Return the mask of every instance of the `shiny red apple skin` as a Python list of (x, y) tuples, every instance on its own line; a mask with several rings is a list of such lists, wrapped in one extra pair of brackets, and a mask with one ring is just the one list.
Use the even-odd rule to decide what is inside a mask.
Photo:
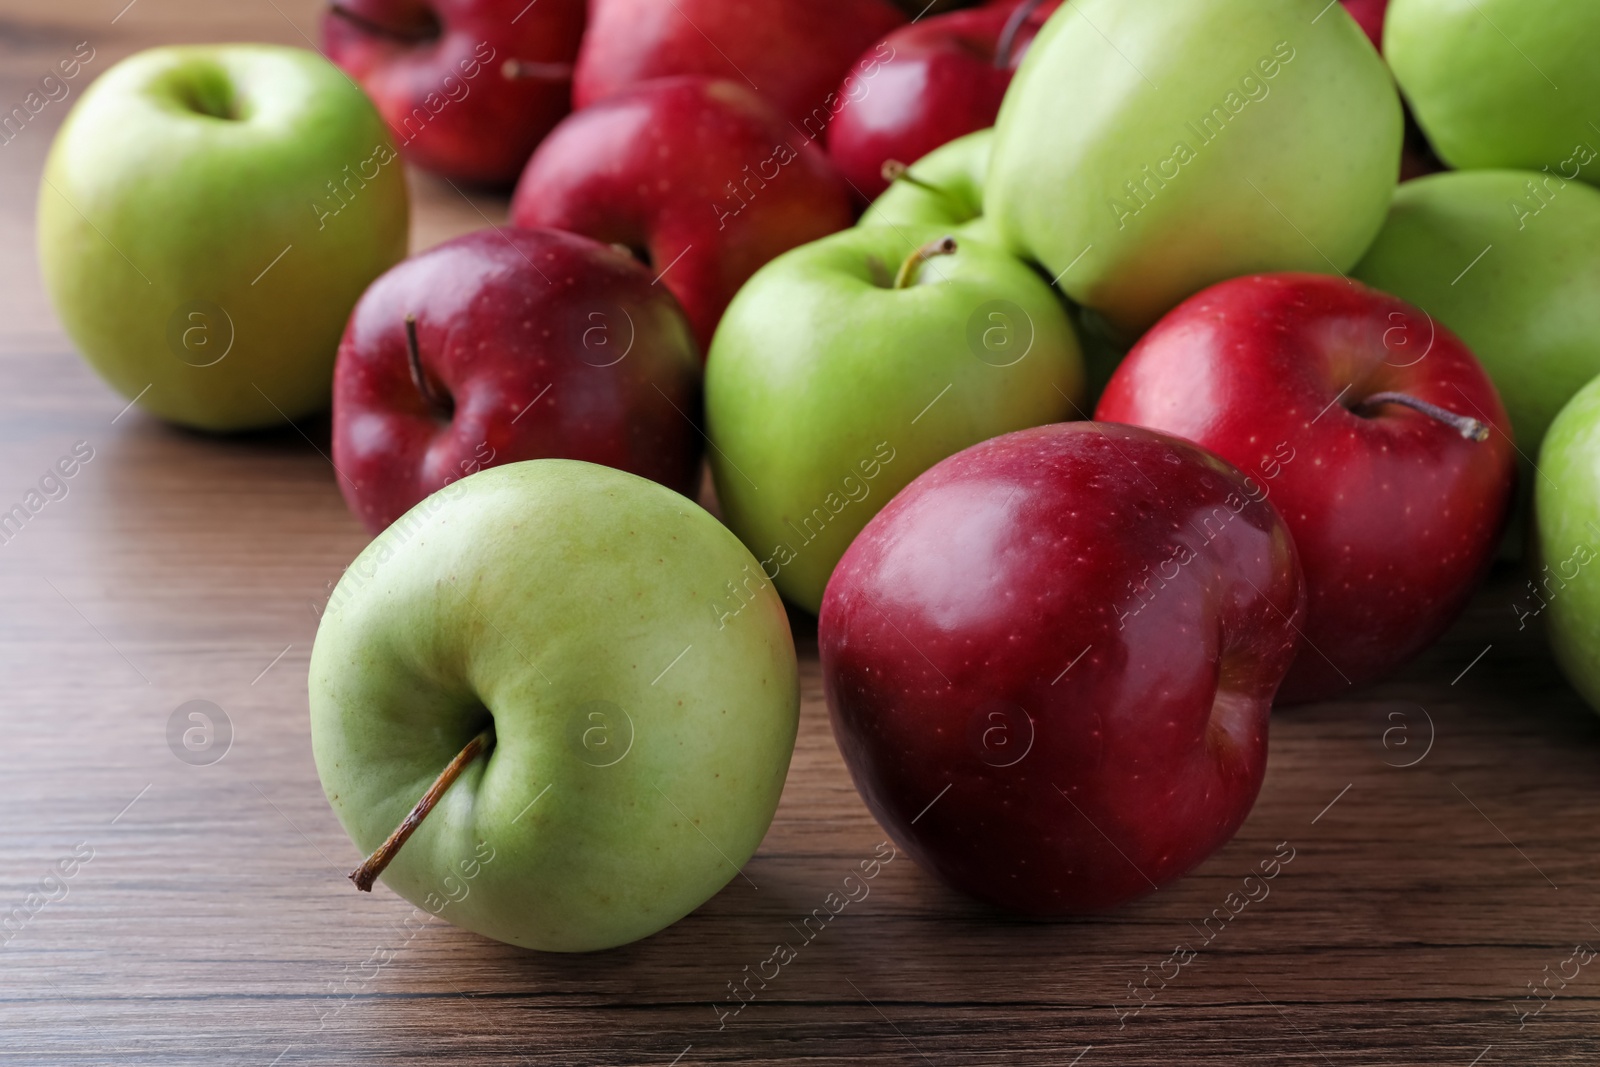
[(389, 124), (405, 158), (418, 167), (455, 180), (487, 185), (510, 185), (537, 144), (571, 108), (572, 72), (586, 22), (585, 0), (542, 0), (530, 6), (526, 0), (339, 0), (322, 19), (324, 52), (363, 86)]
[[(538, 458), (582, 459), (648, 477), (692, 498), (697, 488), (700, 458), (700, 356), (681, 308), (633, 258), (589, 239), (561, 232), (509, 229), (472, 232), (410, 258), (376, 280), (355, 307), (337, 354), (333, 405), (333, 461), (348, 505), (371, 532), (381, 531), (424, 497), (484, 467)], [(412, 380), (405, 325), (408, 314), (416, 317), (420, 358), (430, 387), (452, 399), (449, 418), (437, 416)]]
[(850, 193), (821, 149), (799, 134), (764, 101), (737, 83), (699, 77), (660, 79), (574, 113), (554, 130), (530, 160), (512, 199), (511, 216), (517, 225), (567, 230), (643, 252), (653, 273), (681, 301), (704, 351), (729, 301), (755, 271), (783, 252), (853, 225)]
[[(1281, 691), (1284, 704), (1326, 698), (1389, 675), (1435, 640), (1455, 619), (1492, 562), (1511, 497), (1515, 454), (1509, 421), (1490, 379), (1465, 345), (1427, 314), (1387, 294), (1332, 276), (1280, 274), (1234, 279), (1201, 292), (1172, 311), (1144, 336), (1118, 368), (1096, 408), (1096, 419), (1150, 427), (1191, 439), (1251, 474), (1283, 515), (1297, 542), (1309, 592), (1304, 646)], [(1425, 414), (1389, 403), (1359, 415), (1352, 408), (1375, 392), (1401, 392), (1493, 426), (1487, 441), (1474, 441)]]
[(1385, 17), (1390, 0), (1341, 0), (1345, 8), (1370, 39), (1375, 47), (1382, 51), (1382, 39)]
[(907, 20), (904, 14), (887, 0), (591, 0), (590, 27), (579, 55), (574, 82), (574, 105), (582, 109), (656, 78), (691, 74), (728, 79), (760, 93), (807, 137), (821, 138), (831, 117), (831, 99), (860, 53)]
[(1023, 22), (1004, 65), (997, 67), (997, 51), (1002, 32), (1021, 0), (1009, 1), (925, 18), (894, 31), (864, 54), (855, 69), (862, 72), (857, 81), (840, 86), (839, 95), (847, 101), (829, 128), (827, 140), (829, 155), (860, 197), (873, 200), (888, 187), (881, 171), (888, 159), (910, 164), (952, 139), (993, 125), (1005, 92), (1028, 45), (1061, 0), (1044, 3)]
[(926, 471), (876, 515), (848, 550), (828, 585), (818, 624), (822, 671), (834, 734), (860, 794), (879, 822), (926, 869), (959, 891), (1000, 907), (1037, 917), (1106, 911), (1181, 877), (1233, 836), (1250, 811), (1264, 775), (1270, 702), (1294, 654), (1304, 594), (1292, 539), (1271, 505), (1252, 501), (1239, 471), (1187, 442), (1138, 428), (1075, 422), (1016, 432), (969, 448)]

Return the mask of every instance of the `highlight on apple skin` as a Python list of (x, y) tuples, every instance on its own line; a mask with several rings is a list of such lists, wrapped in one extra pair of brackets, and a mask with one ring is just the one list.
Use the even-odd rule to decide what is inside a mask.
[(1264, 776), (1271, 701), (1296, 652), (1305, 594), (1293, 541), (1280, 516), (1241, 472), (1190, 442), (1140, 428), (1079, 422), (1027, 429), (976, 445), (931, 468), (880, 511), (844, 555), (828, 586), (818, 628), (824, 685), (836, 739), (858, 790), (877, 820), (923, 867), (949, 886), (993, 905), (1038, 917), (1105, 911), (1150, 892), (1188, 872), (1232, 837), (1249, 813)]
[(681, 307), (630, 255), (581, 236), (555, 230), (510, 229), (471, 232), (409, 259), (379, 278), (357, 304), (339, 348), (334, 385), (332, 457), (346, 502), (372, 533), (377, 533), (421, 500), (449, 483), (491, 466), (535, 458), (566, 458), (604, 464), (652, 479), (693, 499), (700, 482), (701, 356)]

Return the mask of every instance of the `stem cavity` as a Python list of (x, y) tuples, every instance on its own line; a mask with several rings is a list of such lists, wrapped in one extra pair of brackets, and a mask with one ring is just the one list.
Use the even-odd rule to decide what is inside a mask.
[(413, 383), (432, 413), (438, 418), (448, 421), (453, 413), (453, 404), (449, 397), (435, 390), (422, 366), (416, 319), (415, 315), (407, 314), (405, 321), (409, 367)]

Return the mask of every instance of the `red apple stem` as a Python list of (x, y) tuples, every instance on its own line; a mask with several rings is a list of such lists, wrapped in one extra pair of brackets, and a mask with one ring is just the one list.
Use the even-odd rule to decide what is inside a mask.
[(946, 236), (926, 243), (916, 250), (906, 259), (899, 269), (893, 285), (893, 289), (906, 289), (913, 283), (921, 266), (929, 260), (938, 256), (954, 254), (959, 248), (954, 237)]
[(572, 77), (574, 70), (573, 64), (540, 62), (509, 58), (502, 64), (501, 71), (502, 77), (507, 80), (535, 80), (557, 82), (569, 81)]
[(997, 44), (994, 65), (997, 70), (1009, 70), (1014, 56), (1014, 50), (1023, 27), (1029, 18), (1044, 0), (1024, 0), (1013, 11), (1003, 28)]
[(460, 775), (463, 769), (493, 743), (493, 727), (489, 726), (474, 737), (446, 767), (396, 829), (349, 877), (359, 891), (370, 892), (375, 881), (392, 861), (402, 847)]
[(415, 314), (407, 314), (405, 321), (409, 367), (413, 382), (419, 393), (436, 416), (448, 420), (452, 412), (452, 406), (448, 398), (441, 395), (434, 389), (422, 367)]
[(1458, 414), (1407, 394), (1395, 392), (1379, 392), (1367, 397), (1358, 407), (1370, 408), (1386, 404), (1397, 404), (1411, 408), (1453, 428), (1465, 439), (1480, 442), (1490, 437), (1491, 427), (1480, 420)]

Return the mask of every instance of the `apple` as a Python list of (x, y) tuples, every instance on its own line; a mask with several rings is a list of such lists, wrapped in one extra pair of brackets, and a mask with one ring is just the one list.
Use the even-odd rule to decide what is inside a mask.
[(499, 185), (513, 182), (539, 140), (570, 110), (573, 69), (585, 24), (585, 0), (392, 0), (335, 0), (322, 18), (325, 53), (365, 87), (388, 122), (406, 158), (419, 167), (461, 181)]
[(1600, 581), (1596, 577), (1600, 555), (1600, 420), (1600, 381), (1599, 377), (1580, 390), (1560, 412), (1549, 429), (1537, 459), (1541, 474), (1534, 487), (1538, 556), (1534, 577), (1511, 605), (1521, 631), (1542, 615), (1554, 655), (1567, 679), (1592, 708), (1600, 710)]
[(1171, 312), (1140, 340), (1114, 374), (1095, 411), (1096, 420), (1139, 425), (1189, 439), (1237, 466), (1282, 515), (1297, 545), (1308, 592), (1303, 644), (1280, 692), (1283, 702), (1322, 699), (1387, 676), (1437, 639), (1458, 616), (1494, 559), (1511, 494), (1516, 459), (1507, 418), (1489, 378), (1462, 342), (1419, 310), (1390, 295), (1327, 275), (1281, 274), (1239, 278), (1204, 290)]
[(682, 303), (704, 349), (730, 299), (758, 268), (784, 251), (852, 225), (851, 196), (821, 150), (804, 139), (761, 99), (737, 84), (698, 77), (660, 79), (575, 113), (557, 127), (529, 160), (510, 207), (516, 225), (561, 229), (629, 247)]
[(335, 374), (332, 449), (346, 501), (371, 531), (378, 532), (443, 485), (489, 466), (537, 458), (568, 458), (604, 464), (655, 480), (693, 499), (699, 486), (701, 357), (679, 305), (631, 256), (586, 238), (554, 230), (483, 230), (447, 242), (400, 264), (375, 282), (355, 308), (339, 350)]
[(860, 219), (858, 226), (940, 226), (955, 231), (969, 232), (993, 243), (999, 240), (983, 221), (983, 186), (989, 163), (994, 131), (990, 128), (963, 135), (917, 159), (908, 167), (890, 168), (895, 177), (885, 192), (874, 201)]
[[(699, 75), (731, 80), (759, 93), (810, 140), (820, 140), (848, 97), (836, 93), (862, 52), (907, 20), (889, 0), (671, 0), (591, 0), (589, 27), (580, 50), (574, 82), (574, 103), (581, 110), (658, 77)], [(859, 82), (869, 83), (877, 68), (871, 65), (855, 71)]]
[[(1566, 182), (1542, 172), (1448, 172), (1405, 183), (1398, 190), (1386, 225), (1354, 273), (1361, 280), (1421, 308), (1464, 341), (1489, 373), (1503, 400), (1523, 456), (1535, 457), (1548, 425), (1565, 403), (1600, 370), (1600, 273), (1600, 192), (1580, 182)], [(1530, 489), (1532, 469), (1524, 469), (1524, 484)]]
[(1215, 282), (1245, 274), (1292, 269), (1337, 273), (1355, 264), (1381, 226), (1399, 173), (1402, 132), (1401, 105), (1385, 65), (1347, 12), (1322, 0), (1187, 0), (1072, 0), (1049, 19), (1026, 56), (1000, 111), (985, 195), (986, 212), (1010, 247), (1039, 262), (1073, 300), (1103, 313), (1118, 329), (1137, 334), (1185, 298)]
[(1397, 79), (1429, 140), (1445, 163), (1460, 169), (1508, 168), (1542, 170), (1563, 179), (1600, 182), (1596, 148), (1600, 143), (1600, 68), (1593, 59), (1594, 44), (1600, 40), (1600, 6), (1564, 0), (1392, 0), (1385, 30), (1385, 53)]
[(161, 46), (120, 61), (87, 89), (65, 121), (45, 163), (38, 204), (38, 254), (43, 281), (66, 331), (91, 365), (118, 392), (164, 420), (208, 431), (239, 431), (277, 425), (311, 415), (328, 405), (334, 358), (345, 319), (367, 284), (406, 254), (408, 199), (402, 166), (384, 124), (364, 94), (337, 68), (312, 52), (274, 45)]
[[(852, 99), (846, 86), (840, 91), (847, 101), (830, 127), (827, 139), (829, 155), (859, 195), (870, 198), (880, 195), (890, 183), (883, 173), (886, 162), (910, 163), (962, 135), (993, 126), (1004, 95), (1022, 55), (1049, 14), (1059, 6), (1060, 0), (1009, 0), (1003, 3), (921, 19), (890, 33), (881, 44), (889, 49), (867, 91)], [(874, 46), (857, 67), (869, 65), (878, 55), (881, 46)]]
[(1021, 431), (968, 448), (921, 475), (873, 519), (846, 552), (827, 590), (817, 630), (823, 679), (834, 735), (859, 792), (878, 821), (920, 864), (946, 884), (990, 904), (1031, 915), (1054, 916), (1108, 910), (1181, 877), (1232, 837), (1252, 807), (1265, 771), (1270, 704), (1296, 648), (1304, 595), (1294, 545), (1279, 515), (1240, 472), (1191, 443), (1139, 428), (1078, 422)]
[(923, 470), (965, 447), (1011, 430), (1082, 416), (1083, 372), (1079, 348), (1066, 314), (1045, 281), (1002, 250), (926, 228), (879, 227), (849, 230), (790, 252), (762, 269), (738, 295), (718, 331), (706, 367), (706, 408), (711, 468), (725, 522), (761, 561), (754, 582), (773, 583), (790, 602), (815, 613), (835, 563), (873, 514)]
[(522, 947), (553, 951), (595, 951), (646, 937), (694, 910), (736, 876), (766, 833), (779, 799), (796, 736), (799, 701), (797, 662), (785, 612), (772, 591), (753, 593), (741, 612), (716, 621), (704, 605), (754, 561), (732, 535), (693, 502), (648, 480), (595, 464), (548, 459), (499, 466), (473, 475), (426, 499), (366, 548), (342, 577), (321, 620), (311, 658), (309, 688), (313, 752), (326, 796), (355, 844), (374, 855), (351, 876), (362, 889), (378, 877), (403, 898), (466, 929)]
[(1343, 5), (1349, 13), (1376, 47), (1381, 51), (1386, 11), (1391, 0), (1342, 0)]

